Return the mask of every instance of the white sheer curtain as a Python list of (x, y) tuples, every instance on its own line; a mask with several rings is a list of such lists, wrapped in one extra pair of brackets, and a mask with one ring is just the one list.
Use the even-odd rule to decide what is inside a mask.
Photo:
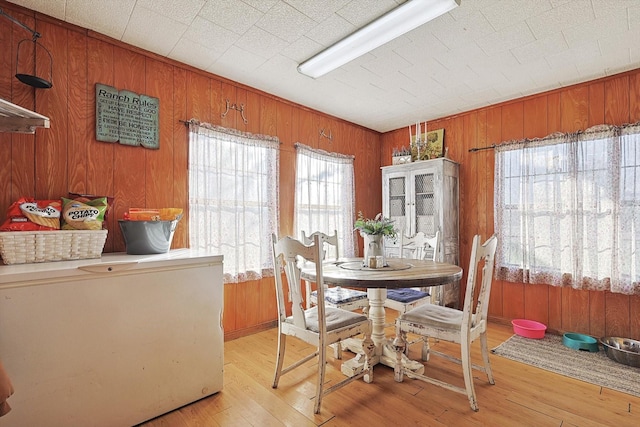
[(573, 134), (555, 134), (543, 139), (508, 142), (496, 147), (495, 182), (495, 229), (499, 237), (497, 272), (499, 278), (516, 282), (571, 286), (576, 289), (603, 290), (626, 294), (640, 294), (640, 148), (640, 127), (635, 125), (622, 127), (601, 126)]
[(300, 238), (302, 230), (309, 234), (316, 231), (332, 234), (336, 229), (340, 241), (339, 248), (340, 252), (339, 256), (350, 257), (355, 256), (354, 232), (355, 202), (355, 196), (353, 156), (327, 152), (296, 143), (296, 152), (295, 213), (295, 229), (296, 237)]
[(271, 233), (278, 233), (278, 177), (279, 143), (277, 138), (240, 132), (191, 120), (189, 126), (189, 235), (191, 248), (209, 249), (224, 255), (224, 283), (253, 280), (273, 273), (271, 257)]

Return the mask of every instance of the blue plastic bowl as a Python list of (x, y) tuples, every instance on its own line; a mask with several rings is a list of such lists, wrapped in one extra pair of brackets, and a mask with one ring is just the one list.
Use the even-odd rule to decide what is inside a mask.
[(590, 336), (582, 334), (576, 333), (564, 333), (562, 342), (564, 346), (577, 350), (593, 352), (598, 352), (599, 348), (598, 341), (594, 338)]

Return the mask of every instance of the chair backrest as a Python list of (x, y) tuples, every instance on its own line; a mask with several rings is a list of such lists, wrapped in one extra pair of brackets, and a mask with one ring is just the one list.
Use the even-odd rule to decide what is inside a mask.
[(431, 237), (427, 237), (423, 232), (419, 232), (412, 236), (408, 236), (400, 235), (400, 252), (404, 258), (405, 253), (410, 252), (413, 259), (430, 259), (436, 261), (438, 258), (438, 251), (440, 240), (440, 232), (437, 230), (435, 236)]
[[(463, 313), (462, 327), (467, 329), (471, 327), (472, 323), (476, 325), (483, 321), (485, 329), (488, 313), (488, 305), (492, 284), (495, 255), (497, 246), (497, 239), (496, 235), (491, 236), (484, 244), (480, 245), (480, 235), (475, 235), (473, 240), (466, 286)], [(474, 306), (474, 296), (478, 278), (477, 272), (481, 267), (480, 288), (477, 299)]]
[(339, 248), (337, 230), (334, 230), (333, 235), (328, 235), (322, 232), (318, 231), (312, 233), (308, 236), (306, 236), (305, 231), (301, 231), (302, 237), (302, 243), (305, 245), (309, 245), (313, 243), (314, 236), (318, 235), (323, 238), (324, 243), (327, 247), (324, 253), (325, 254), (324, 259), (338, 259), (340, 255), (339, 254)]
[[(299, 241), (287, 236), (279, 240), (272, 234), (274, 271), (279, 322), (284, 322), (287, 317), (285, 299), (287, 292), (292, 303), (291, 311), (294, 325), (302, 329), (307, 329), (304, 311), (304, 305), (301, 284), (301, 269), (304, 264), (309, 262), (314, 263), (316, 282), (318, 286), (318, 301), (324, 301), (324, 286), (322, 271), (323, 246), (324, 242), (323, 237), (319, 235), (313, 236), (313, 243), (309, 246), (304, 245)], [(317, 305), (319, 329), (322, 334), (325, 330), (324, 313), (324, 304)], [(285, 290), (280, 266), (284, 268), (288, 286)]]

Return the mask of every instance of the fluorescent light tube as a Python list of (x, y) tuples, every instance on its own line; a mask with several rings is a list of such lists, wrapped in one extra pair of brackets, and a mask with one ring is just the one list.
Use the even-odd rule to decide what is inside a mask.
[(313, 78), (317, 78), (374, 49), (398, 37), (451, 10), (460, 4), (460, 0), (409, 0), (401, 5), (302, 63), (298, 67), (298, 71)]

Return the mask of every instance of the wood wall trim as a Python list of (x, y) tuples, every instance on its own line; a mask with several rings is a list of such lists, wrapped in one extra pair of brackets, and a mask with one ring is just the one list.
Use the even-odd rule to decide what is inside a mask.
[(269, 329), (276, 328), (278, 324), (276, 320), (271, 321), (240, 330), (236, 330), (224, 333), (224, 341), (230, 341), (239, 338), (257, 333)]

